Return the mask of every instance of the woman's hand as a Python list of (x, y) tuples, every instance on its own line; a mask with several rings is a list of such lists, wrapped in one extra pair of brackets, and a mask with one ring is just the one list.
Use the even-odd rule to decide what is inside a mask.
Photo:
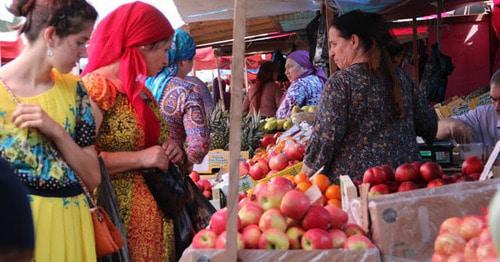
[(163, 171), (164, 171), (168, 170), (170, 159), (161, 146), (157, 145), (153, 146), (141, 151), (140, 158), (141, 166), (144, 168), (157, 168)]
[(165, 142), (162, 146), (163, 149), (166, 155), (171, 159), (172, 163), (179, 164), (183, 164), (184, 156), (184, 152), (181, 148), (180, 146), (173, 142)]
[(35, 128), (50, 139), (53, 140), (60, 136), (65, 130), (44, 111), (39, 105), (23, 104), (19, 104), (15, 110), (12, 115), (12, 121), (16, 127), (21, 128)]

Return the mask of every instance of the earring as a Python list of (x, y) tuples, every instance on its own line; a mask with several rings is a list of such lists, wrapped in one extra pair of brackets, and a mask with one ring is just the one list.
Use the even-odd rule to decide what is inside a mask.
[(49, 48), (47, 51), (47, 55), (48, 57), (52, 57), (54, 54), (53, 55), (53, 50)]

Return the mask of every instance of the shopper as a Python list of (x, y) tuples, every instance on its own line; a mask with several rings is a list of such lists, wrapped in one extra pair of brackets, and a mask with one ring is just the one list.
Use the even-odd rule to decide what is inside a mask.
[(249, 90), (243, 104), (243, 111), (248, 112), (255, 113), (259, 112), (262, 117), (273, 117), (276, 115), (276, 111), (280, 104), (282, 93), (277, 83), (278, 70), (276, 65), (272, 62), (268, 61), (263, 63), (260, 67), (257, 75), (255, 83)]
[(171, 163), (181, 164), (184, 157), (183, 151), (174, 143), (168, 143), (168, 126), (160, 115), (158, 104), (145, 86), (144, 81), (147, 76), (153, 76), (167, 64), (165, 53), (171, 45), (171, 38), (174, 32), (168, 20), (159, 10), (148, 4), (140, 2), (133, 2), (119, 7), (101, 21), (91, 38), (89, 45), (89, 62), (83, 72), (83, 81), (92, 99), (99, 108), (94, 108), (97, 121), (101, 122), (97, 137), (96, 145), (108, 171), (117, 196), (121, 217), (125, 225), (131, 261), (174, 261), (176, 257), (174, 234), (172, 220), (165, 217), (161, 212), (143, 177), (144, 169), (156, 168), (165, 171)]
[[(18, 57), (0, 69), (0, 153), (12, 166), (15, 173), (27, 188), (32, 210), (36, 235), (34, 261), (95, 261), (96, 255), (92, 221), (87, 201), (78, 182), (78, 176), (91, 190), (100, 183), (99, 168), (95, 152), (92, 146), (95, 136), (95, 126), (87, 94), (75, 76), (68, 74), (80, 58), (86, 56), (85, 45), (92, 31), (97, 14), (95, 9), (84, 0), (65, 1), (61, 0), (52, 1), (13, 1), (9, 9), (14, 15), (25, 17), (26, 21), (19, 30), (26, 36), (28, 43)], [(80, 135), (86, 132), (88, 139), (82, 139)], [(79, 145), (73, 140), (79, 138)]]
[(417, 92), (408, 76), (393, 64), (386, 50), (387, 45), (394, 41), (389, 33), (387, 25), (380, 14), (352, 11), (335, 19), (329, 30), (330, 55), (339, 69), (330, 77), (325, 86), (317, 114), (313, 133), (308, 146), (304, 163), (304, 171), (310, 174), (323, 167), (332, 180), (336, 180), (341, 175), (348, 175), (354, 180), (360, 179), (367, 168), (384, 164), (388, 164), (395, 167), (402, 163), (420, 160), (415, 136), (421, 136), (428, 142), (434, 139), (437, 128), (437, 118), (433, 109), (425, 99), (424, 94)]
[(319, 104), (321, 93), (323, 89), (323, 85), (326, 80), (326, 75), (322, 69), (313, 66), (310, 60), (308, 51), (302, 50), (292, 52), (288, 55), (285, 66), (286, 70), (286, 74), (291, 83), (291, 84), (286, 93), (284, 98), (279, 107), (276, 114), (277, 118), (286, 118), (291, 115), (293, 106), (299, 106), (299, 107)]
[(191, 82), (185, 80), (185, 78), (192, 69), (196, 46), (191, 36), (185, 31), (178, 29), (174, 34), (172, 47), (168, 52), (168, 66), (164, 67), (157, 75), (147, 80), (146, 84), (160, 105), (162, 116), (169, 125), (170, 133), (169, 137), (171, 141), (176, 143), (183, 148), (186, 143), (186, 153), (189, 163), (194, 164), (200, 164), (209, 150), (209, 142), (210, 134), (206, 117), (202, 94), (201, 87)]

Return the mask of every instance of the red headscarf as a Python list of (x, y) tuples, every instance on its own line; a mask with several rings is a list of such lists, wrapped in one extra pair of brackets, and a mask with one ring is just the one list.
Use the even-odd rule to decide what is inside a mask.
[(158, 140), (160, 133), (160, 126), (159, 121), (153, 112), (141, 98), (140, 94), (145, 88), (143, 81), (139, 80), (140, 77), (145, 77), (147, 72), (146, 65), (143, 56), (138, 49), (139, 46), (151, 44), (168, 39), (173, 35), (174, 31), (171, 25), (165, 16), (156, 8), (148, 4), (141, 2), (133, 2), (119, 7), (103, 19), (97, 27), (90, 40), (88, 51), (88, 55), (89, 61), (82, 74), (84, 75), (104, 66), (106, 66), (119, 61), (119, 76), (122, 83), (123, 92), (127, 95), (128, 99), (133, 106), (140, 122), (148, 130), (145, 133), (145, 145), (150, 146), (158, 144)]

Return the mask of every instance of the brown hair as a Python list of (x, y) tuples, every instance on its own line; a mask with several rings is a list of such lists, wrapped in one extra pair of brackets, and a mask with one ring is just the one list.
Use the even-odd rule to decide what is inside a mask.
[(354, 10), (334, 19), (331, 25), (339, 31), (342, 38), (347, 39), (354, 35), (359, 37), (361, 46), (365, 51), (368, 57), (368, 68), (373, 74), (382, 76), (388, 82), (387, 89), (388, 93), (392, 94), (393, 101), (396, 106), (393, 107), (393, 112), (395, 116), (404, 117), (405, 113), (401, 88), (401, 84), (396, 74), (396, 68), (387, 50), (389, 46), (393, 45), (396, 41), (394, 37), (390, 33), (388, 25), (380, 14)]
[(81, 32), (85, 26), (85, 22), (94, 22), (97, 17), (97, 13), (94, 7), (84, 0), (13, 0), (11, 5), (8, 9), (13, 15), (27, 18), (25, 22), (17, 28), (20, 34), (25, 33), (29, 41), (33, 42), (37, 39), (41, 31), (45, 28), (50, 26), (54, 26), (57, 35), (62, 37)]

